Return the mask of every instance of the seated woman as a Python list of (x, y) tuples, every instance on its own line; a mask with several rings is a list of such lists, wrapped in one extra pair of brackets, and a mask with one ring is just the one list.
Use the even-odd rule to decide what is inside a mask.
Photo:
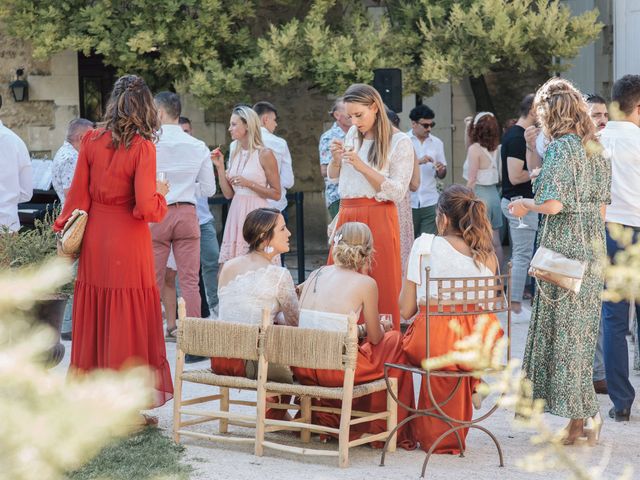
[[(242, 323), (260, 324), (263, 308), (269, 308), (273, 314), (275, 323), (297, 326), (298, 322), (298, 301), (293, 281), (288, 270), (271, 262), (275, 256), (289, 251), (289, 238), (291, 234), (287, 228), (283, 217), (277, 209), (267, 208), (259, 208), (248, 213), (243, 226), (243, 236), (249, 247), (248, 253), (225, 262), (220, 274), (218, 285), (219, 311), (219, 321)], [(211, 358), (211, 367), (214, 372), (222, 375), (245, 376), (253, 379), (257, 378), (257, 362), (223, 358)], [(289, 383), (293, 381), (289, 367), (270, 364), (268, 375), (270, 380)]]
[[(346, 330), (348, 314), (355, 313), (361, 317), (361, 323), (358, 328), (361, 337), (355, 374), (355, 384), (377, 380), (384, 377), (384, 362), (407, 363), (402, 350), (402, 337), (400, 332), (392, 330), (391, 319), (380, 322), (378, 310), (378, 290), (376, 281), (366, 274), (373, 257), (373, 240), (369, 226), (359, 222), (349, 222), (342, 225), (334, 235), (332, 254), (334, 263), (314, 271), (305, 283), (299, 286), (300, 294), (300, 327)], [(301, 384), (335, 387), (343, 385), (344, 375), (343, 371), (294, 368), (294, 374)], [(386, 410), (386, 392), (378, 392), (372, 395), (353, 400), (353, 409), (371, 412), (381, 412)], [(413, 383), (411, 375), (392, 371), (392, 376), (398, 378), (400, 399), (408, 405), (413, 405)], [(351, 439), (356, 439), (367, 433), (376, 434), (386, 430), (386, 421), (381, 420), (353, 426), (351, 430)], [(339, 428), (339, 416), (328, 413), (314, 412), (314, 423)], [(409, 426), (399, 429), (398, 445), (409, 450), (416, 447), (411, 437)], [(398, 414), (398, 421), (403, 420), (408, 414), (403, 408)], [(335, 407), (337, 402), (323, 400), (321, 404)]]
[[(426, 266), (430, 267), (430, 276), (435, 277), (493, 277), (497, 269), (497, 260), (492, 245), (492, 229), (488, 219), (486, 206), (469, 188), (461, 185), (453, 185), (444, 190), (439, 199), (436, 211), (437, 236), (424, 234), (415, 240), (410, 257), (407, 274), (400, 297), (400, 309), (402, 318), (411, 318), (419, 310), (417, 317), (405, 334), (403, 348), (410, 363), (419, 367), (426, 356)], [(474, 329), (477, 316), (456, 314), (453, 306), (451, 316), (434, 317), (430, 323), (430, 356), (440, 356), (452, 350), (456, 341), (469, 335)], [(452, 418), (468, 421), (472, 418), (472, 395), (481, 380), (463, 377), (461, 386), (452, 399), (442, 407), (443, 411)], [(450, 428), (444, 422), (430, 416), (422, 416), (414, 421), (413, 429), (422, 449), (427, 451), (439, 436)], [(431, 377), (431, 387), (436, 401), (444, 401), (455, 387), (458, 378)], [(450, 434), (436, 448), (435, 453), (459, 454), (460, 450), (455, 434)], [(422, 382), (419, 399), (419, 409), (432, 408), (425, 382)], [(461, 327), (458, 333), (450, 328), (450, 320), (455, 318)], [(468, 429), (459, 430), (463, 448)], [(492, 315), (489, 322), (498, 322), (497, 318)], [(451, 370), (460, 370), (461, 366), (451, 366)], [(430, 293), (434, 298), (437, 291)], [(434, 281), (431, 288), (437, 288)]]

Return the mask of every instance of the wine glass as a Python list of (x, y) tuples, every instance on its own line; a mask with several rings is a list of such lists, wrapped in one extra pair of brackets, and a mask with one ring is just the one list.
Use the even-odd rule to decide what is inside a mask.
[(385, 331), (387, 331), (387, 329), (384, 324), (388, 324), (390, 326), (389, 330), (392, 329), (393, 325), (393, 318), (392, 314), (379, 314), (379, 320)]
[[(517, 217), (518, 219), (519, 224), (518, 225), (516, 228), (521, 229), (525, 228), (529, 228), (529, 226), (524, 223), (522, 219), (522, 217)], [(510, 198), (512, 202), (521, 199), (523, 199), (523, 196), (515, 196)]]
[(166, 182), (167, 178), (166, 172), (162, 171), (158, 171), (156, 176), (156, 180), (160, 182)]

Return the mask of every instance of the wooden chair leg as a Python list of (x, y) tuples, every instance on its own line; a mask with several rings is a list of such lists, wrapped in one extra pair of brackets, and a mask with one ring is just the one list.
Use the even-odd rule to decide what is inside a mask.
[(180, 443), (180, 436), (177, 432), (181, 429), (181, 415), (180, 413), (182, 397), (182, 381), (181, 376), (183, 372), (185, 355), (183, 351), (178, 348), (177, 351), (176, 365), (174, 387), (173, 419), (173, 438), (176, 443)]
[[(301, 406), (301, 418), (304, 423), (311, 423), (312, 419), (311, 403), (312, 403), (311, 397), (307, 396), (303, 396), (300, 398)], [(301, 441), (304, 443), (309, 443), (311, 438), (311, 431), (308, 429), (302, 429), (301, 434)]]
[[(229, 388), (225, 387), (220, 387), (220, 393), (222, 397), (220, 400), (220, 410), (225, 412), (229, 412)], [(228, 419), (219, 419), (219, 433), (228, 433)]]
[[(391, 392), (387, 391), (387, 409), (389, 416), (387, 419), (387, 429), (390, 433), (396, 426), (398, 417), (397, 412), (398, 404), (395, 402), (391, 393), (398, 399), (398, 380), (395, 378), (390, 378), (390, 388)], [(388, 446), (387, 451), (392, 452), (396, 451), (397, 439), (397, 431), (390, 440)]]

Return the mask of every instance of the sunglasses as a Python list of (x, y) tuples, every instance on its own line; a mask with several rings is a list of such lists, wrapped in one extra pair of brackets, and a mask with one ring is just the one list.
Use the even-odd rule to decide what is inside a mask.
[(436, 124), (435, 122), (425, 123), (417, 122), (420, 126), (426, 129), (430, 128), (434, 128)]

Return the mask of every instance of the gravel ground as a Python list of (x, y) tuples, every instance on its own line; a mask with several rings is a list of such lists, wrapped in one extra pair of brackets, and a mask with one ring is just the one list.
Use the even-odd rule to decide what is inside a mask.
[[(252, 444), (215, 443), (205, 440), (183, 437), (186, 448), (185, 460), (195, 468), (192, 479), (265, 479), (291, 480), (368, 479), (418, 479), (424, 457), (422, 450), (410, 451), (399, 450), (387, 456), (386, 466), (379, 467), (380, 451), (364, 446), (353, 448), (350, 453), (350, 469), (337, 469), (337, 458), (301, 456), (266, 449), (264, 457), (254, 457)], [(531, 433), (512, 428), (513, 413), (501, 409), (483, 423), (498, 437), (504, 451), (505, 467), (499, 469), (496, 449), (489, 437), (474, 429), (468, 436), (465, 458), (448, 455), (433, 456), (426, 471), (428, 479), (528, 479), (563, 480), (570, 477), (566, 471), (551, 471), (543, 473), (527, 473), (517, 467), (516, 461), (534, 450), (530, 442)], [(569, 452), (579, 457), (581, 464), (595, 466), (603, 462), (607, 467), (602, 478), (613, 479), (622, 474), (625, 465), (631, 465), (635, 471), (633, 478), (640, 478), (640, 407), (638, 401), (634, 406), (630, 422), (615, 423), (606, 416), (611, 404), (607, 395), (599, 395), (601, 411), (605, 420), (600, 444), (594, 448), (582, 447), (569, 447)], [(513, 324), (513, 357), (521, 358), (527, 331), (527, 324)], [(160, 428), (171, 434), (173, 401), (154, 412), (160, 419)], [(54, 371), (64, 375), (69, 362), (70, 342), (64, 342), (67, 348), (65, 359)], [(185, 394), (187, 398), (203, 391), (201, 386), (185, 384)], [(555, 428), (561, 428), (567, 422), (563, 419), (547, 415), (547, 421)], [(172, 368), (175, 363), (175, 343), (167, 343), (167, 352)], [(251, 430), (238, 427), (230, 427), (231, 432), (250, 437)], [(640, 374), (633, 370), (632, 379), (636, 390), (640, 391)], [(248, 392), (235, 393), (238, 398), (250, 399), (255, 395)], [(203, 368), (207, 363), (196, 363), (192, 368)], [(314, 448), (325, 448), (314, 438)], [(296, 438), (289, 435), (286, 439), (295, 444)], [(335, 442), (325, 447), (337, 447)], [(201, 429), (216, 427), (204, 425)]]

